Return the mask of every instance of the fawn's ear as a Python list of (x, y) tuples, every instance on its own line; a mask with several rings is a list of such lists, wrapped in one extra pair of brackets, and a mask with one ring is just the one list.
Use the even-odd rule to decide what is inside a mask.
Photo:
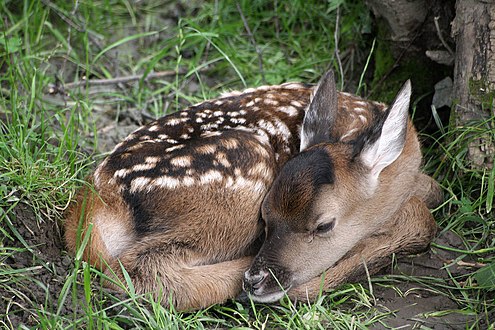
[(334, 124), (337, 113), (337, 92), (333, 72), (331, 69), (322, 77), (317, 87), (313, 97), (304, 117), (301, 133), (300, 151), (304, 150), (313, 145), (323, 142), (328, 142), (330, 139), (330, 129)]
[(370, 139), (363, 147), (359, 155), (361, 160), (370, 170), (372, 179), (377, 180), (382, 170), (394, 162), (400, 155), (404, 147), (406, 139), (408, 116), (408, 112), (411, 94), (411, 84), (409, 79), (403, 86), (388, 109), (387, 114), (382, 127), (381, 132), (377, 139)]

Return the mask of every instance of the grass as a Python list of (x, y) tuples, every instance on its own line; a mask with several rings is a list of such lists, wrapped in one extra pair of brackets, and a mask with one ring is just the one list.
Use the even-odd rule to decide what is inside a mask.
[[(348, 91), (369, 90), (364, 68), (371, 57), (371, 19), (364, 5), (350, 0), (323, 2), (243, 1), (193, 2), (102, 0), (69, 1), (55, 0), (6, 0), (0, 3), (0, 132), (0, 290), (2, 297), (1, 325), (6, 328), (34, 326), (41, 329), (87, 328), (92, 329), (153, 328), (237, 328), (241, 329), (308, 328), (364, 329), (384, 323), (395, 312), (382, 308), (377, 302), (374, 288), (397, 287), (399, 283), (410, 283), (415, 288), (451, 298), (457, 306), (454, 310), (436, 311), (430, 317), (453, 312), (471, 315), (465, 329), (494, 328), (495, 228), (493, 210), (495, 169), (478, 170), (470, 168), (467, 156), (468, 141), (478, 136), (495, 137), (493, 121), (462, 128), (441, 127), (429, 140), (425, 168), (443, 185), (448, 199), (435, 213), (442, 231), (451, 230), (458, 234), (462, 242), (455, 259), (447, 262), (446, 269), (460, 262), (475, 265), (464, 275), (453, 275), (449, 281), (438, 278), (395, 275), (371, 278), (368, 284), (349, 284), (328, 293), (312, 304), (283, 302), (280, 306), (246, 305), (232, 302), (193, 313), (184, 314), (165, 308), (149, 296), (123, 295), (101, 290), (97, 284), (103, 276), (76, 257), (62, 256), (71, 262), (69, 274), (59, 274), (56, 267), (39, 252), (40, 247), (26, 237), (45, 228), (56, 228), (68, 203), (93, 167), (116, 142), (103, 140), (104, 131), (135, 127), (145, 121), (217, 95), (226, 90), (294, 80), (314, 83), (329, 66), (335, 69), (341, 86)], [(134, 82), (93, 85), (88, 80), (108, 80), (140, 74)], [(56, 293), (39, 275), (57, 278)], [(26, 207), (35, 221), (20, 225)], [(16, 266), (16, 261), (27, 256), (33, 260), (29, 266)], [(437, 252), (452, 248), (438, 244), (433, 246)], [(169, 76), (152, 76), (169, 71), (177, 72)], [(335, 36), (338, 40), (339, 56), (335, 53)], [(29, 291), (41, 292), (35, 298)], [(340, 24), (335, 34), (337, 16)], [(56, 232), (51, 234), (54, 239), (60, 235)]]

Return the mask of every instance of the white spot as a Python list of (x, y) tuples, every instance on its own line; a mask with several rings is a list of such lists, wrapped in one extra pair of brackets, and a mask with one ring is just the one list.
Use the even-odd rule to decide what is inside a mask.
[(165, 149), (165, 152), (169, 153), (170, 152), (177, 150), (179, 150), (185, 147), (185, 145), (181, 144), (182, 145), (178, 145)]
[(256, 91), (256, 89), (254, 88), (248, 88), (244, 90), (243, 89), (243, 93), (252, 93)]
[(190, 138), (190, 135), (186, 134), (182, 134), (181, 136), (180, 134), (180, 138), (184, 140), (186, 140)]
[(284, 113), (291, 117), (296, 116), (297, 116), (298, 112), (298, 110), (293, 106), (281, 106), (283, 107), (278, 107), (276, 110)]
[(275, 125), (278, 131), (285, 139), (289, 139), (291, 136), (292, 135), (288, 127), (283, 121), (279, 120), (275, 120)]
[(153, 156), (149, 156), (145, 158), (145, 162), (147, 163), (151, 163), (155, 164), (161, 161), (161, 158), (159, 157)]
[(196, 182), (196, 181), (193, 177), (189, 176), (187, 176), (182, 179), (182, 184), (185, 186), (191, 186), (195, 184)]
[(189, 116), (189, 113), (185, 111), (184, 111), (180, 113), (180, 116), (185, 117)]
[(365, 116), (361, 115), (359, 115), (359, 118), (363, 124), (366, 124), (367, 122), (367, 118)]
[(176, 178), (169, 176), (161, 176), (163, 177), (156, 178), (153, 183), (157, 186), (170, 189), (173, 189), (180, 185), (180, 181)]
[(241, 110), (239, 111), (240, 115), (246, 115), (247, 113), (247, 111), (245, 110)]
[(257, 103), (261, 102), (262, 100), (263, 99), (258, 97), (254, 99), (254, 102)]
[(132, 140), (136, 138), (136, 135), (133, 133), (132, 133), (126, 137), (125, 140), (126, 141)]
[(255, 103), (253, 100), (247, 103), (246, 104), (245, 106), (248, 107), (252, 107)]
[(358, 112), (367, 112), (367, 110), (363, 108), (359, 107), (355, 107), (354, 106), (353, 111)]
[(295, 107), (303, 107), (303, 105), (298, 101), (294, 100), (290, 102), (291, 105)]
[(220, 131), (206, 131), (200, 135), (202, 136), (200, 137), (205, 137), (205, 138), (218, 136), (222, 135), (222, 132)]
[(265, 131), (261, 130), (257, 130), (255, 135), (254, 136), (259, 142), (266, 145), (269, 144), (269, 137)]
[(207, 184), (215, 182), (220, 181), (223, 179), (223, 176), (221, 172), (214, 170), (210, 170), (201, 176), (200, 179), (201, 184)]
[(208, 131), (218, 129), (218, 125), (214, 123), (208, 123), (203, 125), (201, 125), (200, 128), (202, 131)]
[(189, 133), (193, 133), (194, 132), (194, 128), (192, 127), (188, 127), (187, 129)]
[(265, 99), (264, 102), (266, 105), (278, 105), (279, 103), (278, 101), (271, 99)]
[(144, 163), (140, 164), (137, 164), (132, 167), (132, 171), (147, 171), (155, 168), (156, 167), (156, 163)]
[(354, 128), (350, 130), (340, 138), (340, 141), (344, 141), (344, 139), (345, 139), (353, 134), (357, 131), (357, 128)]
[(288, 82), (290, 83), (285, 83), (280, 86), (287, 89), (301, 89), (303, 87), (301, 83), (292, 83)]
[(131, 192), (135, 192), (145, 190), (146, 188), (150, 189), (151, 188), (150, 181), (151, 183), (151, 179), (146, 177), (138, 177), (134, 179), (133, 179), (131, 183), (130, 190)]
[(95, 171), (93, 175), (94, 179), (94, 182), (96, 187), (100, 186), (101, 180), (101, 169), (103, 166), (103, 162)]
[(159, 134), (158, 137), (160, 139), (165, 140), (169, 138), (170, 137), (166, 134)]
[(144, 135), (140, 137), (139, 140), (144, 141), (145, 140), (149, 140), (151, 137), (148, 135)]
[(214, 116), (218, 117), (223, 116), (224, 112), (222, 111), (215, 111), (214, 113), (213, 111), (213, 116)]
[(195, 119), (196, 123), (203, 123), (203, 119), (198, 117), (197, 119), (196, 117), (196, 121)]
[(216, 150), (217, 146), (215, 145), (210, 144), (207, 144), (200, 146), (196, 148), (196, 152), (202, 154), (213, 154)]
[(273, 88), (276, 88), (276, 86), (262, 85), (264, 86), (260, 86), (255, 89), (258, 91), (265, 91), (269, 90)]
[(114, 172), (114, 177), (119, 177), (123, 178), (125, 177), (132, 172), (130, 169), (129, 169), (123, 168), (125, 169), (120, 169)]
[(181, 157), (176, 157), (170, 160), (170, 164), (177, 167), (188, 167), (190, 166), (192, 161), (192, 157), (190, 156), (179, 156)]
[(178, 142), (177, 140), (173, 139), (166, 139), (165, 141), (170, 144), (177, 144)]
[(257, 126), (261, 128), (262, 129), (266, 130), (268, 134), (273, 135), (277, 135), (277, 131), (274, 125), (270, 122), (263, 119), (261, 119), (257, 122)]
[(223, 101), (222, 100), (218, 100), (213, 103), (216, 105), (222, 105), (223, 103)]
[(150, 127), (149, 127), (148, 131), (152, 131), (150, 132), (156, 131), (160, 128), (159, 127), (158, 125), (154, 125)]
[(242, 124), (246, 123), (246, 119), (242, 118), (231, 118), (230, 121), (235, 124)]
[(218, 162), (219, 163), (225, 167), (227, 168), (231, 166), (231, 164), (228, 160), (226, 154), (222, 152), (218, 152), (220, 153), (217, 153), (216, 157), (215, 157)]
[(181, 118), (173, 118), (169, 119), (166, 123), (166, 125), (171, 126), (180, 125), (178, 124), (184, 123), (190, 120), (189, 119), (188, 117), (183, 117)]
[(239, 147), (239, 143), (237, 139), (233, 138), (227, 138), (229, 139), (225, 139), (221, 140), (221, 143), (225, 148), (229, 150), (232, 149), (236, 149)]
[(231, 111), (233, 112), (227, 112), (227, 114), (231, 117), (236, 117), (240, 115), (240, 113), (236, 111)]
[(253, 192), (257, 195), (260, 195), (264, 193), (266, 189), (266, 186), (264, 182), (258, 180), (254, 181), (254, 180), (247, 179), (241, 175), (236, 175), (235, 179), (227, 178), (225, 186), (228, 188), (238, 191), (246, 191)]

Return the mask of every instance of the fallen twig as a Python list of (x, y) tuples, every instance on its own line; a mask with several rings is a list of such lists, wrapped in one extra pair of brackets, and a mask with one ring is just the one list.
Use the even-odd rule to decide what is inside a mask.
[[(82, 80), (70, 83), (63, 85), (64, 89), (73, 89), (82, 86), (97, 86), (110, 85), (135, 81), (142, 79), (144, 76), (142, 73), (137, 75), (133, 75), (113, 78), (105, 79), (96, 79)], [(178, 72), (174, 70), (167, 70), (165, 71), (153, 72), (148, 74), (144, 79), (146, 81), (151, 79), (155, 79), (165, 77), (175, 76), (177, 74), (185, 74), (187, 71), (180, 71)]]

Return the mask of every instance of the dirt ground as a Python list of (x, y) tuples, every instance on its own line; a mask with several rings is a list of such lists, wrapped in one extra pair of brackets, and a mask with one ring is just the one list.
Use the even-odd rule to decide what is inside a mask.
[[(62, 307), (57, 305), (62, 287), (72, 268), (72, 257), (65, 252), (61, 226), (52, 222), (38, 223), (32, 211), (21, 203), (14, 211), (14, 216), (11, 220), (20, 237), (9, 228), (7, 230), (16, 239), (12, 245), (22, 250), (5, 261), (13, 269), (32, 267), (29, 277), (18, 277), (18, 281), (9, 285), (9, 291), (0, 288), (1, 303), (0, 308), (9, 311), (9, 321), (15, 327), (21, 323), (35, 325), (38, 317), (22, 306), (32, 306), (27, 301), (34, 301), (39, 306), (53, 306), (53, 313), (59, 308), (62, 315), (77, 313), (70, 296)], [(389, 327), (397, 327), (403, 329), (413, 329), (425, 327), (436, 329), (456, 329), (465, 328), (471, 317), (455, 312), (448, 312), (436, 317), (430, 314), (434, 311), (451, 311), (457, 309), (456, 303), (445, 295), (438, 294), (426, 286), (410, 281), (402, 280), (391, 286), (391, 282), (383, 280), (381, 284), (374, 284), (373, 290), (376, 301), (375, 306), (382, 311), (389, 311), (391, 315), (383, 321)], [(427, 252), (419, 256), (401, 258), (393, 270), (384, 270), (382, 274), (387, 275), (394, 274), (428, 276), (445, 279), (450, 283), (449, 277), (465, 274), (468, 270), (466, 265), (455, 265), (445, 270), (444, 265), (449, 263), (458, 256), (454, 253), (436, 248), (432, 248)], [(461, 240), (451, 232), (438, 235), (436, 242), (444, 246), (461, 247)], [(27, 243), (31, 250), (26, 250), (21, 238)], [(115, 134), (122, 135), (116, 130), (107, 130)], [(108, 145), (112, 144), (113, 138), (108, 137)], [(382, 325), (374, 328), (387, 328)]]

